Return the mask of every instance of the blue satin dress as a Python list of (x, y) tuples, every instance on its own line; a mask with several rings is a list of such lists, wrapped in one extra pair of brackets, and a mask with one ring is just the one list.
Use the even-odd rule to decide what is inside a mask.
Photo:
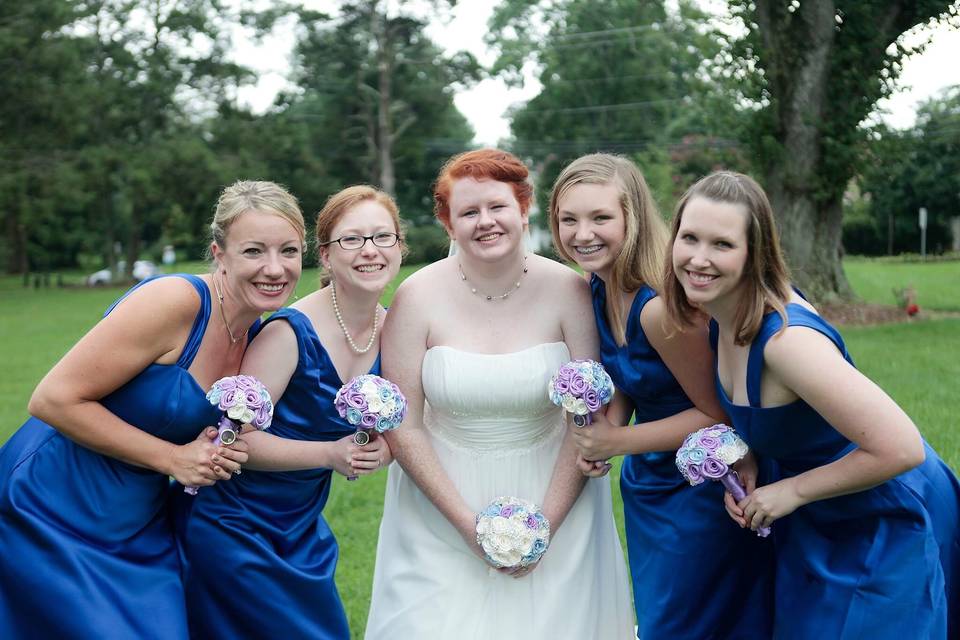
[[(646, 640), (669, 638), (673, 640), (770, 639), (772, 545), (750, 532), (739, 528), (726, 513), (723, 504), (723, 488), (717, 481), (689, 486), (675, 466), (675, 451), (627, 455), (622, 466), (620, 486), (624, 509), (627, 544), (639, 638)], [(634, 406), (636, 424), (667, 418), (694, 406), (644, 334), (640, 319), (643, 307), (657, 292), (645, 285), (636, 294), (627, 319), (625, 347), (617, 345), (607, 321), (605, 309), (606, 292), (604, 282), (595, 275), (591, 277), (592, 298), (601, 347), (601, 360), (614, 382), (618, 392), (628, 395)]]
[[(337, 542), (322, 514), (333, 481), (330, 468), (264, 473), (248, 469), (230, 482), (202, 488), (194, 501), (180, 539), (185, 557), (185, 580), (191, 637), (212, 638), (347, 640), (350, 636), (347, 619), (333, 578), (339, 553)], [(290, 307), (274, 314), (267, 322), (286, 320), (297, 337), (299, 363), (277, 405), (269, 433), (279, 437), (309, 441), (335, 441), (355, 431), (337, 414), (333, 400), (342, 383), (308, 316)], [(370, 373), (379, 374), (379, 356)]]
[[(0, 450), (0, 639), (49, 638), (184, 639), (188, 637), (183, 587), (171, 523), (166, 509), (169, 477), (100, 454), (79, 445), (39, 419), (30, 418)], [(199, 348), (210, 315), (211, 303), (208, 286), (196, 276), (179, 275), (192, 283), (202, 303), (178, 362), (170, 365), (152, 364), (120, 388), (101, 400), (105, 407), (125, 421), (153, 435), (176, 444), (186, 444), (219, 418), (217, 410), (206, 401), (205, 392), (187, 371)]]
[[(810, 638), (892, 640), (941, 640), (960, 637), (960, 491), (957, 477), (925, 442), (926, 460), (920, 465), (872, 489), (810, 503), (772, 524), (776, 552), (775, 639), (780, 640), (806, 640)], [(733, 405), (717, 379), (718, 394), (737, 431), (755, 452), (773, 461), (778, 477), (788, 478), (841, 458), (856, 447), (802, 400), (778, 407), (761, 408), (761, 381), (764, 345), (783, 325), (778, 313), (769, 313), (750, 347), (746, 377), (749, 406)], [(820, 316), (797, 304), (788, 304), (788, 325), (812, 328), (829, 338), (852, 365), (840, 334)], [(717, 326), (711, 322), (711, 338), (716, 344)]]

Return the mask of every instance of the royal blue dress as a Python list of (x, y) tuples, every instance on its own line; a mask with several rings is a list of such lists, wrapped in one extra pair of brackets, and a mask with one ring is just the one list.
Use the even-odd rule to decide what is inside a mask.
[[(960, 637), (960, 590), (960, 486), (955, 475), (925, 442), (926, 459), (921, 465), (869, 490), (810, 503), (772, 524), (776, 555), (775, 616), (774, 638), (778, 640), (806, 640), (810, 638), (892, 640), (941, 640)], [(773, 461), (781, 478), (791, 477), (841, 458), (856, 447), (802, 400), (778, 407), (761, 408), (761, 381), (764, 345), (783, 326), (780, 315), (769, 312), (750, 347), (746, 377), (749, 406), (732, 404), (717, 378), (717, 392), (737, 431), (757, 454)], [(821, 317), (799, 304), (788, 304), (788, 325), (812, 328), (829, 338), (852, 365), (840, 334)], [(717, 326), (711, 322), (711, 339), (716, 344)]]
[[(183, 587), (171, 523), (166, 508), (169, 477), (95, 452), (72, 441), (39, 419), (30, 418), (0, 450), (0, 639), (45, 638), (187, 639), (188, 635)], [(153, 435), (176, 444), (186, 444), (219, 418), (217, 410), (206, 401), (205, 392), (188, 372), (203, 337), (212, 306), (207, 285), (196, 276), (179, 275), (192, 283), (202, 302), (179, 361), (172, 365), (151, 364), (119, 389), (100, 400), (105, 407), (125, 421)]]
[[(675, 451), (627, 455), (622, 466), (620, 486), (624, 506), (625, 526), (639, 638), (646, 640), (669, 638), (673, 640), (770, 639), (771, 544), (734, 524), (723, 507), (723, 486), (713, 481), (690, 487), (675, 466)], [(627, 318), (625, 347), (617, 345), (607, 321), (605, 307), (606, 293), (603, 281), (595, 275), (591, 277), (592, 298), (601, 347), (601, 358), (619, 393), (625, 393), (634, 404), (636, 424), (664, 419), (694, 406), (645, 335), (639, 318), (644, 305), (657, 295), (653, 289), (644, 285), (636, 294)]]
[[(350, 636), (346, 616), (333, 578), (339, 553), (337, 542), (322, 514), (332, 483), (331, 469), (316, 469), (265, 473), (246, 469), (230, 482), (202, 488), (194, 499), (180, 539), (183, 548), (189, 622), (193, 638), (271, 638), (326, 640), (347, 640)], [(282, 396), (277, 403), (269, 434), (303, 441), (335, 441), (355, 431), (336, 412), (333, 398), (343, 383), (307, 316), (290, 307), (274, 314), (267, 322), (285, 320), (296, 334), (299, 362)], [(370, 373), (379, 374), (379, 356)]]

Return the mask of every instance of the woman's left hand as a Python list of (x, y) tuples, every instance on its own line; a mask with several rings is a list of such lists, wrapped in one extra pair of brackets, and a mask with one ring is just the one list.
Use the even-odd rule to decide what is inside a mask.
[(521, 578), (530, 574), (539, 564), (540, 560), (539, 559), (535, 562), (523, 567), (506, 567), (498, 568), (497, 571), (505, 575), (508, 575), (514, 578)]
[(379, 435), (364, 446), (356, 448), (352, 455), (351, 463), (356, 475), (366, 475), (374, 472), (383, 467), (385, 467), (392, 462), (393, 458), (389, 445), (384, 437)]
[(757, 488), (737, 505), (743, 510), (745, 522), (755, 531), (762, 527), (768, 527), (776, 520), (788, 515), (804, 504), (797, 492), (795, 478), (789, 478)]
[(580, 454), (585, 460), (605, 461), (614, 456), (622, 453), (619, 442), (619, 437), (622, 433), (619, 427), (610, 422), (602, 412), (592, 413), (592, 423), (583, 427), (574, 427), (572, 431), (574, 440)]

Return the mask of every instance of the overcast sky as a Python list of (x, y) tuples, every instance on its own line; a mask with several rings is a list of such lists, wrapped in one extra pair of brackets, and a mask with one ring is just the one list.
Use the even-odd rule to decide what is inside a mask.
[[(946, 87), (960, 84), (960, 33), (944, 26), (930, 32), (924, 29), (905, 35), (905, 43), (913, 44), (932, 32), (932, 41), (923, 54), (912, 57), (905, 63), (898, 92), (880, 104), (881, 116), (891, 126), (906, 128), (913, 124), (917, 106)], [(531, 78), (524, 88), (508, 88), (499, 79), (489, 79), (457, 94), (454, 100), (457, 106), (474, 127), (477, 143), (492, 145), (509, 135), (509, 122), (503, 115), (512, 104), (524, 101), (536, 95), (540, 87), (535, 79)], [(259, 85), (241, 91), (241, 100), (258, 111), (267, 108), (278, 90), (284, 86), (292, 40), (290, 34), (281, 32), (258, 45), (241, 36), (235, 40), (237, 61), (258, 71), (261, 75)], [(449, 21), (432, 23), (428, 29), (430, 37), (449, 52), (465, 49), (473, 53), (483, 65), (490, 65), (495, 58), (482, 41), (486, 24), (495, 3), (490, 0), (458, 0)], [(312, 0), (305, 4), (328, 10), (337, 4), (329, 0)], [(393, 5), (398, 0), (387, 0)]]

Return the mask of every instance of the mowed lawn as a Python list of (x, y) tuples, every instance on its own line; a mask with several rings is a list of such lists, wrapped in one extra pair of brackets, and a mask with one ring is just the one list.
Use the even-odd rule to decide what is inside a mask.
[[(840, 327), (858, 367), (888, 392), (911, 415), (928, 441), (956, 471), (960, 468), (960, 435), (956, 416), (960, 414), (960, 394), (956, 393), (960, 371), (960, 319), (951, 317), (871, 327)], [(100, 316), (105, 308), (124, 291), (117, 288), (24, 289), (20, 278), (0, 277), (0, 345), (6, 375), (0, 378), (0, 442), (4, 441), (26, 418), (26, 404), (32, 390), (45, 373)], [(370, 593), (373, 567), (385, 482), (384, 472), (349, 484), (338, 475), (325, 513), (340, 542), (341, 552), (337, 580), (355, 637), (362, 637)], [(912, 284), (917, 290), (922, 309), (960, 311), (960, 262), (920, 264), (904, 264), (856, 260), (846, 265), (850, 280), (858, 294), (866, 301), (892, 305), (891, 288)], [(622, 513), (617, 478), (619, 463), (610, 475), (615, 501), (615, 514), (622, 534)], [(316, 270), (306, 270), (296, 293), (303, 296), (317, 287)], [(418, 267), (405, 267), (398, 278), (398, 282)], [(385, 303), (391, 300), (394, 286), (384, 295)], [(191, 265), (193, 273), (203, 271), (203, 265)]]

